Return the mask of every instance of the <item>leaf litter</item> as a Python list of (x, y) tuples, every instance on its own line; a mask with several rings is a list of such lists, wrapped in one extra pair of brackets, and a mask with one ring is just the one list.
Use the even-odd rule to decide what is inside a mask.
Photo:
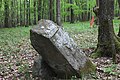
[[(31, 70), (34, 60), (35, 57), (39, 55), (38, 54), (33, 48), (31, 45), (30, 40), (28, 37), (26, 37), (22, 39), (19, 44), (13, 45), (11, 41), (11, 43), (7, 43), (10, 41), (6, 41), (5, 44), (7, 46), (2, 47), (1, 45), (0, 47), (0, 80), (35, 80), (32, 77), (32, 72)], [(91, 73), (91, 77), (85, 77), (82, 79), (87, 80), (91, 79), (94, 80), (98, 79), (101, 80), (119, 80), (120, 78), (120, 63), (114, 64), (112, 63), (112, 59), (110, 58), (103, 57), (95, 59), (90, 58), (96, 66), (96, 72), (92, 74)], [(73, 33), (76, 31), (69, 32), (69, 33), (78, 45), (79, 47), (83, 49), (83, 50), (86, 54), (89, 57), (96, 47), (97, 43), (97, 37), (98, 31), (97, 33), (97, 28), (93, 29), (89, 29), (88, 31), (84, 31), (76, 33)]]

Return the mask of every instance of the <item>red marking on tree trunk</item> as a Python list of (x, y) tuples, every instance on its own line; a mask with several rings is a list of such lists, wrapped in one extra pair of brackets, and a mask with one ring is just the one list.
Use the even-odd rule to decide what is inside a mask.
[(90, 26), (92, 29), (94, 22), (94, 16), (92, 16), (92, 18), (90, 22)]

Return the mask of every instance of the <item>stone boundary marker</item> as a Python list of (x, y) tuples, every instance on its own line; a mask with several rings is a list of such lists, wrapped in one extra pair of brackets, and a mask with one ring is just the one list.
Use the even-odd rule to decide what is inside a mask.
[(43, 79), (49, 79), (54, 77), (64, 79), (69, 79), (73, 76), (81, 77), (81, 74), (85, 74), (91, 72), (95, 68), (93, 64), (91, 62), (86, 56), (81, 49), (79, 49), (77, 45), (74, 41), (68, 34), (67, 32), (66, 32), (59, 26), (53, 22), (49, 20), (40, 20), (38, 24), (30, 30), (30, 37), (31, 43), (34, 48), (40, 55), (40, 57), (36, 59), (35, 60), (33, 68), (33, 76), (41, 77)]

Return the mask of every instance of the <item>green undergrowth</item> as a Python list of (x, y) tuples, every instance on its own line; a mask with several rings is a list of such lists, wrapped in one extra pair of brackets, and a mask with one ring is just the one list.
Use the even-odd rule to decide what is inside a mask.
[(63, 24), (63, 25), (67, 32), (68, 30), (69, 33), (73, 33), (74, 34), (84, 32), (89, 30), (89, 31), (93, 30), (98, 26), (93, 26), (95, 27), (91, 29), (90, 27), (90, 23), (88, 22), (79, 22), (72, 24), (66, 22), (66, 23)]
[[(97, 41), (97, 34), (98, 34), (97, 32), (98, 26), (94, 26), (94, 28), (90, 28), (90, 24), (88, 20), (87, 22), (79, 22), (72, 24), (65, 22), (67, 23), (63, 23), (64, 28), (73, 38), (80, 47), (83, 48), (88, 47), (86, 48), (91, 47), (97, 46), (96, 45)], [(0, 31), (0, 49), (5, 50), (6, 47), (6, 49), (8, 48), (16, 45), (21, 42), (21, 41), (25, 39), (29, 39), (29, 31), (31, 27), (17, 27), (15, 28), (1, 28)], [(118, 20), (114, 20), (114, 28), (116, 33), (117, 33), (119, 29), (118, 27), (120, 23), (120, 21)]]
[[(94, 28), (90, 28), (90, 24), (89, 21), (87, 22), (78, 22), (74, 24), (66, 23), (68, 22), (64, 23), (63, 22), (63, 26), (66, 31), (70, 34), (79, 46), (79, 47), (83, 48), (88, 47), (92, 47), (96, 46), (97, 40), (97, 34), (98, 34), (97, 32), (98, 26), (94, 26)], [(9, 47), (13, 47), (12, 46), (16, 45), (21, 42), (21, 40), (30, 38), (29, 37), (29, 31), (31, 27), (17, 27), (15, 28), (4, 28), (0, 29), (0, 47), (4, 50), (6, 49), (3, 49), (7, 47), (5, 46)], [(119, 28), (118, 28), (120, 21), (118, 20), (114, 20), (114, 29), (116, 33), (118, 32)]]
[(112, 21), (114, 22), (114, 28), (116, 35), (119, 30), (120, 20), (116, 20)]
[[(18, 60), (19, 59), (19, 57), (21, 54), (25, 54), (26, 55), (27, 52), (26, 52), (26, 50), (22, 50), (26, 48), (26, 46), (25, 46), (26, 44), (25, 43), (28, 42), (28, 44), (27, 45), (30, 45), (29, 37), (31, 36), (29, 35), (30, 34), (29, 31), (31, 27), (2, 28), (0, 29), (0, 56), (4, 56), (4, 58), (3, 59), (8, 60), (9, 62), (11, 56), (17, 56), (18, 55), (18, 58), (15, 59), (18, 60), (18, 62), (16, 62), (16, 65), (19, 65), (19, 67), (18, 67), (18, 72), (20, 72), (20, 73), (23, 72), (23, 73), (26, 73), (26, 76), (28, 76), (28, 72), (26, 72), (27, 71), (27, 69), (26, 70), (23, 70), (24, 68), (29, 67), (24, 64), (22, 62), (25, 62), (21, 60)], [(89, 47), (96, 47), (96, 44), (97, 44), (97, 34), (99, 34), (97, 33), (98, 26), (94, 26), (94, 28), (90, 28), (89, 24), (90, 25), (89, 22), (78, 22), (79, 23), (69, 24), (69, 23), (63, 23), (63, 25), (65, 29), (72, 37), (80, 48), (89, 48)], [(118, 30), (119, 29), (118, 26), (120, 22), (118, 20), (114, 20), (114, 28), (115, 28), (115, 31), (117, 34)], [(0, 65), (0, 68), (1, 70), (5, 70), (3, 69), (4, 67), (3, 66), (10, 66), (10, 64), (13, 65), (13, 64), (10, 63), (7, 63), (5, 65), (3, 64), (3, 65)], [(30, 53), (32, 51), (32, 49), (29, 50)], [(22, 48), (20, 52), (20, 48)], [(82, 70), (86, 70), (87, 67), (85, 69)], [(24, 45), (24, 46), (21, 46), (21, 45)], [(29, 46), (27, 46), (28, 48)], [(19, 61), (21, 62), (19, 63)], [(20, 55), (17, 54), (20, 54)], [(85, 72), (83, 71), (83, 72)], [(21, 46), (21, 47), (20, 46)], [(4, 61), (3, 61), (4, 62)], [(87, 73), (87, 72), (86, 72)]]
[(24, 40), (29, 38), (29, 29), (31, 28), (27, 27), (17, 27), (15, 28), (4, 28), (0, 29), (0, 50), (1, 48), (0, 52), (3, 53), (11, 53), (9, 52), (20, 50), (16, 48), (17, 44), (18, 46), (19, 44), (20, 43)]

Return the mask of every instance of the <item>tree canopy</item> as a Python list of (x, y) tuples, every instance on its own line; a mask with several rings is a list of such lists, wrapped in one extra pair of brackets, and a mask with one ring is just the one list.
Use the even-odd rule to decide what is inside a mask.
[[(49, 19), (54, 21), (55, 22), (56, 22), (57, 10), (57, 3), (56, 5), (57, 0), (0, 0), (0, 27), (9, 27), (22, 26), (26, 26), (36, 24), (38, 20), (43, 19)], [(95, 16), (95, 14), (93, 12), (93, 7), (97, 6), (96, 5), (96, 1), (98, 0), (60, 0), (60, 11), (61, 17), (60, 17), (62, 22), (71, 22), (84, 21), (88, 21), (93, 17), (91, 16)], [(118, 1), (120, 0), (115, 0), (115, 8), (114, 13), (115, 11), (115, 16), (118, 17), (120, 12), (119, 7)]]

